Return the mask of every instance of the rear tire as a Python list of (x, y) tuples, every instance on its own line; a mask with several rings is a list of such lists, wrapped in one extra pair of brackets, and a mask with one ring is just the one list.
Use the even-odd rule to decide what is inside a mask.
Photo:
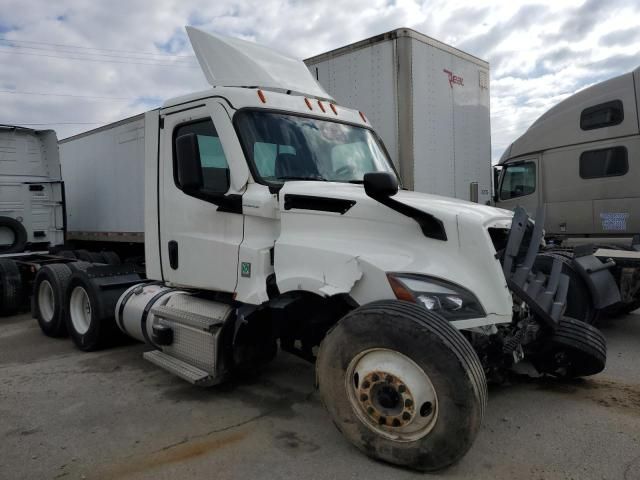
[(408, 302), (386, 300), (372, 303), (358, 308), (347, 315), (328, 333), (320, 346), (317, 361), (317, 377), (321, 398), (338, 428), (349, 441), (367, 455), (388, 462), (423, 471), (433, 471), (447, 467), (462, 458), (471, 446), (481, 426), (487, 399), (486, 379), (478, 357), (465, 337), (440, 316)]
[(121, 263), (120, 257), (114, 252), (112, 251), (105, 251), (101, 253), (104, 261), (109, 265), (120, 265)]
[(567, 317), (563, 317), (549, 340), (549, 344), (533, 363), (539, 372), (563, 378), (575, 378), (597, 374), (605, 369), (607, 352), (606, 340), (601, 332), (596, 328), (581, 321)]
[(7, 316), (15, 314), (23, 306), (24, 300), (24, 293), (22, 284), (22, 280), (18, 266), (12, 259), (0, 259), (0, 316)]
[(61, 337), (67, 334), (64, 309), (66, 292), (72, 273), (71, 269), (65, 264), (52, 264), (43, 266), (37, 273), (34, 281), (33, 294), (33, 314), (36, 319), (43, 333), (48, 336), (55, 337)]
[(101, 292), (93, 283), (88, 275), (83, 270), (77, 270), (72, 275), (66, 295), (66, 313), (65, 317), (67, 330), (74, 343), (81, 351), (93, 351), (107, 346), (113, 339), (116, 332), (115, 322), (113, 317), (115, 304), (105, 304), (105, 299), (101, 297)]

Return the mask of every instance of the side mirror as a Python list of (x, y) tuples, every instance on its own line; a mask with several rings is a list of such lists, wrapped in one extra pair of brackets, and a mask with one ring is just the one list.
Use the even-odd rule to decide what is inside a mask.
[(502, 166), (494, 166), (493, 169), (493, 194), (492, 196), (494, 204), (498, 202), (499, 198), (499, 183), (500, 175), (502, 168)]
[(179, 187), (186, 191), (195, 191), (203, 188), (203, 180), (202, 169), (200, 159), (200, 154), (197, 137), (194, 133), (189, 133), (176, 138), (176, 148), (177, 176)]
[(378, 198), (394, 196), (398, 191), (398, 181), (394, 174), (386, 172), (371, 172), (364, 175), (363, 182), (366, 194), (370, 197), (375, 199)]

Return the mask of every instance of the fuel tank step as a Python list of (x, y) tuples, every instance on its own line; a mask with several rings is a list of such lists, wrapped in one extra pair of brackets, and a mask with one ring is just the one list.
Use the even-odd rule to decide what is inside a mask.
[(214, 378), (207, 372), (176, 358), (166, 354), (159, 350), (156, 350), (143, 353), (143, 358), (148, 361), (191, 383), (200, 386), (209, 386), (216, 383)]

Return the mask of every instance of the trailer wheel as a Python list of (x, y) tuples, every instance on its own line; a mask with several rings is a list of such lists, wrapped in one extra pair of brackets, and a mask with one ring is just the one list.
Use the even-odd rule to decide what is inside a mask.
[(66, 323), (67, 329), (74, 343), (82, 351), (93, 351), (104, 347), (113, 338), (115, 326), (113, 319), (113, 311), (109, 317), (101, 301), (99, 290), (83, 270), (78, 270), (72, 275), (66, 297)]
[(458, 461), (470, 448), (480, 428), (487, 401), (486, 379), (478, 357), (465, 337), (440, 316), (408, 302), (386, 300), (372, 303), (356, 309), (347, 315), (327, 334), (320, 347), (317, 360), (317, 377), (321, 398), (338, 428), (350, 442), (369, 456), (391, 463), (423, 471), (432, 471), (444, 468)]
[(65, 314), (64, 308), (66, 291), (72, 272), (70, 268), (65, 264), (50, 264), (42, 267), (38, 272), (34, 280), (33, 297), (33, 314), (36, 319), (43, 333), (48, 336), (55, 337), (65, 336), (67, 332), (64, 318)]
[(4, 254), (9, 253), (15, 253), (24, 251), (28, 241), (27, 233), (22, 223), (11, 217), (0, 217), (0, 244), (0, 253)]
[(7, 316), (15, 314), (21, 307), (24, 301), (24, 294), (20, 272), (16, 263), (10, 259), (0, 259), (0, 316)]
[(570, 252), (555, 252), (541, 253), (537, 255), (534, 266), (534, 269), (538, 270), (547, 275), (551, 273), (552, 264), (555, 258), (559, 258), (562, 262), (562, 273), (568, 275), (570, 280), (567, 295), (567, 304), (564, 314), (569, 317), (591, 324), (595, 323), (597, 316), (597, 312), (593, 306), (589, 290), (585, 282), (580, 275), (571, 264)]
[(121, 263), (120, 257), (114, 252), (112, 251), (103, 251), (105, 252), (101, 252), (104, 262), (110, 265), (120, 265)]
[(532, 363), (539, 372), (563, 378), (574, 378), (597, 374), (605, 368), (607, 351), (605, 338), (598, 329), (581, 321), (567, 317), (563, 317), (549, 341), (549, 345), (537, 357)]
[(56, 253), (58, 254), (55, 254), (64, 258), (75, 259), (77, 258), (74, 252), (70, 250), (62, 250)]

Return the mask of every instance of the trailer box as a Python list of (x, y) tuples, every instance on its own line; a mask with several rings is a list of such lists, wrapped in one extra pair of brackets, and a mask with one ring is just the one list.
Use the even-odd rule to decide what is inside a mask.
[(304, 60), (316, 80), (342, 105), (361, 109), (382, 138), (403, 180), (404, 187), (421, 192), (437, 194), (485, 203), (490, 202), (491, 170), (489, 99), (489, 66), (487, 62), (410, 29), (402, 28)]
[(59, 142), (63, 177), (65, 181), (67, 205), (67, 240), (110, 242), (144, 242), (144, 168), (145, 146), (145, 115), (141, 114), (93, 130), (70, 137)]

